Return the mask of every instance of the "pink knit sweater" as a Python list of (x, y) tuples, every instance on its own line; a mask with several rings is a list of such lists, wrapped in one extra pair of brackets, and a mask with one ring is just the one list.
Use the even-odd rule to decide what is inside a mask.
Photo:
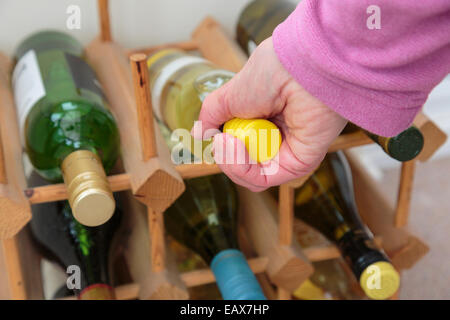
[(276, 52), (281, 62), (294, 78), (309, 92), (346, 119), (374, 133), (385, 136), (394, 136), (408, 127), (426, 100), (429, 93), (450, 71), (450, 0), (303, 0), (285, 22), (278, 26), (273, 35), (273, 41)]

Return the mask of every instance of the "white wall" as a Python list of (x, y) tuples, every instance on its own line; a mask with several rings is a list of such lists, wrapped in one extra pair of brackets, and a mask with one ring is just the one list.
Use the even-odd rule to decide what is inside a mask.
[[(166, 42), (180, 41), (189, 39), (191, 33), (201, 20), (207, 15), (211, 15), (222, 24), (230, 35), (234, 35), (236, 22), (240, 12), (250, 0), (110, 0), (110, 9), (113, 38), (126, 47), (130, 48), (158, 44)], [(73, 35), (85, 44), (94, 38), (99, 33), (96, 0), (0, 0), (0, 51), (12, 54), (19, 43), (28, 35), (39, 29), (52, 29), (67, 30), (66, 21), (69, 16), (66, 12), (68, 5), (78, 5), (81, 10), (81, 30), (69, 30)]]

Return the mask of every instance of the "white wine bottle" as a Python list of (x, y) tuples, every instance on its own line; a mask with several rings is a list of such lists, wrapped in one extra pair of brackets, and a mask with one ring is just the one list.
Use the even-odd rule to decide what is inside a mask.
[(342, 152), (328, 154), (319, 168), (304, 185), (295, 191), (295, 216), (316, 229), (337, 245), (345, 259), (367, 296), (373, 299), (388, 299), (398, 290), (400, 282), (399, 274), (393, 267), (385, 253), (375, 245), (373, 238), (368, 228), (364, 225), (359, 217), (354, 197), (351, 174), (348, 164)]
[(219, 174), (198, 178), (185, 180), (186, 190), (178, 200), (165, 212), (164, 217), (166, 228), (171, 236), (201, 256), (210, 267), (214, 274), (220, 291), (224, 300), (262, 300), (266, 299), (256, 278), (249, 266), (243, 254), (238, 250), (237, 235), (237, 195), (233, 184), (225, 175)]
[[(208, 94), (222, 86), (234, 76), (232, 72), (218, 68), (208, 61), (200, 57), (189, 55), (183, 51), (172, 49), (166, 49), (155, 53), (149, 57), (148, 62), (153, 110), (156, 117), (172, 131), (179, 129), (191, 130), (199, 115), (202, 103)], [(278, 152), (281, 142), (281, 134), (275, 124), (265, 119), (240, 119), (236, 118), (224, 123), (223, 131), (235, 136), (244, 142), (251, 158), (258, 162), (266, 162), (275, 157)], [(202, 159), (204, 151), (212, 141), (204, 142), (201, 148), (196, 148), (193, 139), (189, 141), (182, 141), (195, 157)]]
[(353, 284), (357, 283), (352, 274), (347, 274), (344, 263), (346, 263), (341, 259), (332, 259), (328, 260), (313, 262), (314, 272), (312, 276), (306, 281), (293, 293), (294, 297), (304, 300), (360, 300), (363, 296), (358, 294), (354, 288)]
[(68, 193), (68, 199), (75, 218), (81, 223), (88, 226), (98, 226), (110, 219), (114, 211), (115, 204), (106, 174), (114, 165), (120, 153), (119, 132), (94, 72), (83, 58), (83, 48), (78, 41), (67, 34), (55, 31), (44, 31), (32, 35), (22, 42), (16, 52), (17, 63), (12, 74), (12, 82), (22, 140), (28, 156), (33, 166), (40, 175), (50, 182), (65, 182)]

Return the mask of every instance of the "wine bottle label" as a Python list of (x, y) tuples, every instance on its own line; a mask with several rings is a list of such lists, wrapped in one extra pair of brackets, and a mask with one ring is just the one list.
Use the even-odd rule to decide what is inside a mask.
[(65, 57), (74, 81), (76, 88), (87, 90), (99, 96), (103, 99), (106, 100), (106, 99), (103, 93), (102, 88), (92, 68), (82, 59), (78, 57), (71, 54), (65, 53)]
[(46, 92), (36, 54), (34, 50), (30, 50), (19, 60), (12, 74), (12, 83), (19, 124), (21, 134), (22, 136), (25, 122), (27, 116), (32, 107), (41, 99), (46, 95)]
[(247, 51), (249, 55), (253, 55), (251, 54), (256, 50), (257, 46), (257, 45), (253, 40), (249, 40), (247, 46)]
[(153, 110), (157, 118), (163, 121), (162, 111), (161, 100), (162, 93), (167, 83), (172, 76), (181, 69), (194, 64), (207, 63), (209, 64), (209, 62), (203, 58), (191, 56), (186, 56), (175, 60), (164, 67), (156, 79), (152, 89), (152, 100)]

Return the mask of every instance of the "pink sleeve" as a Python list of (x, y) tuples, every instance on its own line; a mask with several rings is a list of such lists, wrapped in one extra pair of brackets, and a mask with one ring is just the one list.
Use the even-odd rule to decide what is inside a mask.
[[(426, 100), (429, 93), (450, 71), (450, 0), (409, 1), (403, 0), (303, 0), (285, 22), (279, 25), (273, 35), (273, 41), (276, 52), (282, 64), (305, 89), (339, 114), (355, 124), (379, 135), (394, 136), (409, 126)], [(371, 5), (376, 5), (380, 10), (379, 29), (375, 28), (377, 24), (376, 15)]]

